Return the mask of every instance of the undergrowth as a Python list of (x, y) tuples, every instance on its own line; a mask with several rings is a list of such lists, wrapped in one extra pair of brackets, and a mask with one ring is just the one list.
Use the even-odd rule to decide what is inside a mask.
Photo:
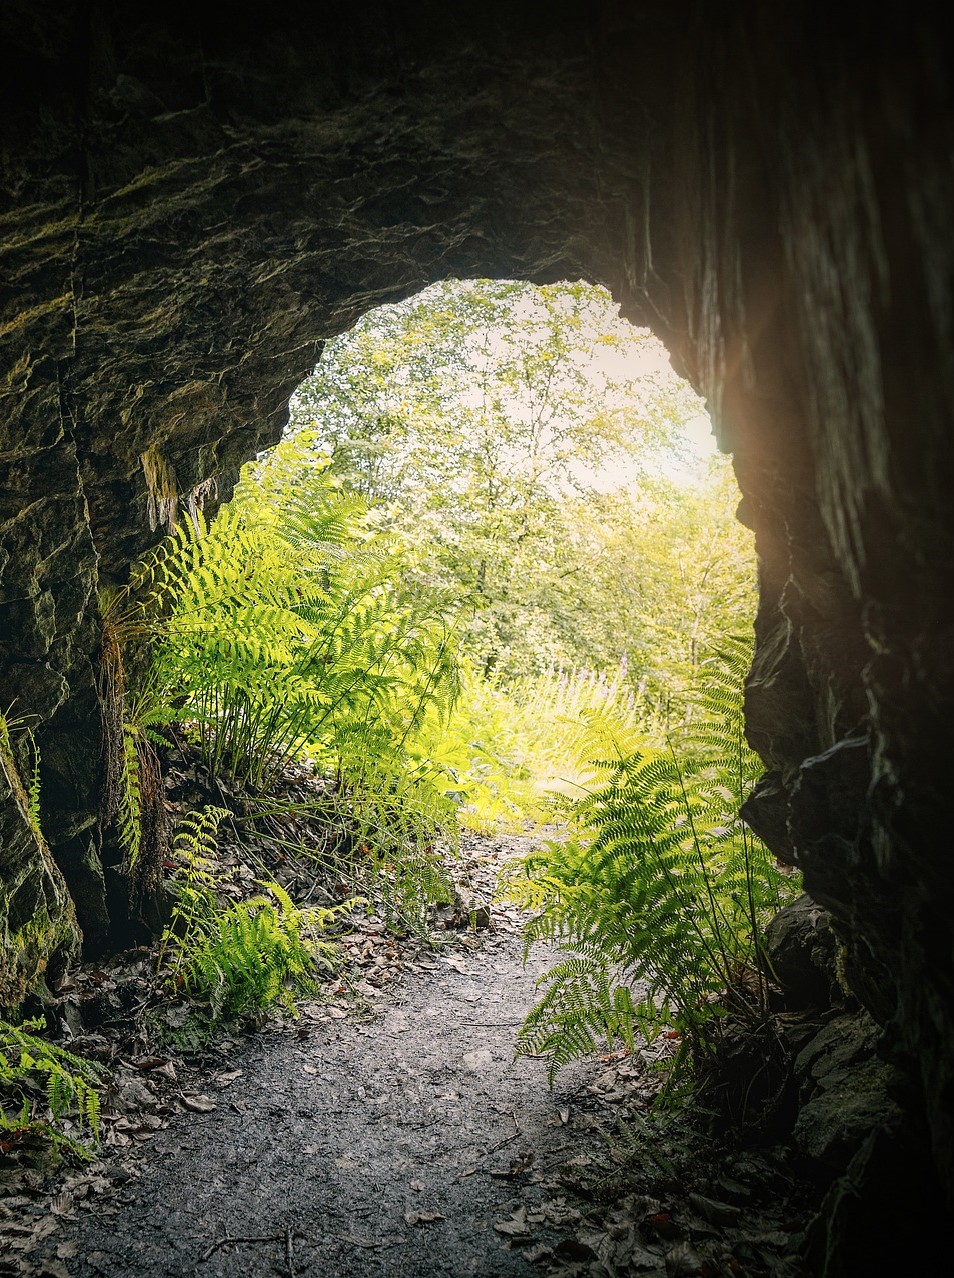
[(47, 1041), (35, 1032), (42, 1029), (42, 1020), (25, 1020), (19, 1026), (0, 1019), (0, 1152), (6, 1154), (26, 1143), (39, 1141), (51, 1147), (55, 1153), (65, 1152), (84, 1158), (92, 1157), (100, 1134), (100, 1097), (105, 1075), (99, 1066)]
[(460, 693), (446, 722), (428, 724), (415, 748), (443, 773), (445, 791), (455, 804), (460, 825), (484, 833), (525, 828), (525, 824), (545, 822), (552, 816), (551, 796), (554, 791), (578, 796), (593, 772), (581, 751), (588, 736), (588, 720), (610, 715), (620, 731), (635, 732), (638, 720), (634, 699), (617, 672), (616, 677), (585, 670), (555, 668), (503, 682), (476, 672), (466, 660), (462, 663)]
[(277, 489), (246, 478), (232, 503), (208, 524), (198, 512), (139, 566), (134, 585), (152, 627), (153, 679), (169, 719), (192, 727), (209, 771), (236, 784), (267, 791), (288, 762), (307, 754), (329, 769), (342, 768), (353, 736), (367, 737), (370, 724), (388, 749), (405, 744), (431, 705), (445, 712), (457, 692), (451, 623), (434, 597), (419, 593), (402, 577), (400, 550), (391, 539), (366, 529), (361, 502), (342, 493), (316, 463), (304, 464), (305, 439), (279, 446), (262, 467), (281, 472)]
[(565, 956), (540, 980), (541, 996), (518, 1033), (518, 1051), (548, 1057), (551, 1077), (565, 1063), (620, 1044), (633, 1051), (639, 1038), (669, 1034), (679, 1046), (670, 1065), (669, 1096), (700, 1071), (718, 1044), (721, 1020), (731, 1011), (764, 1020), (769, 976), (761, 939), (763, 926), (796, 891), (796, 885), (779, 870), (767, 849), (744, 824), (738, 812), (760, 768), (742, 737), (742, 683), (749, 656), (747, 643), (731, 643), (703, 669), (693, 721), (661, 747), (635, 746), (634, 736), (605, 717), (591, 716), (590, 759), (604, 780), (578, 801), (560, 803), (571, 835), (527, 856), (507, 881), (507, 895), (535, 913), (524, 931), (527, 949), (536, 939), (559, 943)]
[(414, 586), (398, 542), (370, 527), (362, 500), (342, 492), (303, 433), (279, 446), (241, 481), (232, 503), (208, 521), (198, 509), (136, 567), (126, 588), (104, 602), (102, 698), (108, 761), (103, 823), (113, 825), (122, 844), (133, 905), (157, 890), (169, 842), (159, 764), (173, 737), (186, 737), (216, 785), (274, 808), (282, 775), (289, 764), (308, 760), (329, 783), (329, 801), (316, 821), (342, 821), (342, 836), (362, 852), (354, 859), (368, 883), (380, 887), (388, 910), (418, 928), (429, 902), (447, 893), (433, 849), (453, 847), (454, 805), (446, 792), (446, 773), (423, 756), (417, 746), (423, 727), (444, 724), (460, 688), (452, 616), (443, 598)]
[(333, 908), (299, 908), (278, 882), (260, 881), (261, 894), (225, 905), (217, 886), (215, 835), (227, 811), (213, 807), (183, 818), (172, 846), (178, 872), (174, 884), (176, 901), (160, 942), (158, 969), (164, 985), (171, 993), (185, 993), (208, 1004), (210, 1028), (239, 1018), (259, 1016), (277, 1003), (293, 1009), (295, 994), (313, 992), (319, 972), (333, 972), (339, 963), (335, 946), (320, 937), (331, 925), (357, 906), (353, 899)]
[[(728, 1004), (764, 1014), (767, 979), (759, 930), (792, 888), (737, 813), (760, 767), (741, 737), (741, 687), (749, 650), (740, 642), (704, 664), (696, 702), (666, 742), (648, 740), (626, 681), (557, 670), (499, 686), (457, 660), (453, 610), (440, 595), (417, 586), (406, 546), (375, 528), (359, 498), (344, 493), (304, 432), (278, 446), (238, 487), (234, 501), (210, 521), (197, 509), (142, 561), (104, 612), (105, 732), (110, 760), (104, 817), (116, 824), (134, 887), (152, 887), (168, 843), (158, 763), (172, 735), (185, 736), (215, 783), (232, 795), (253, 827), (273, 812), (302, 815), (330, 832), (314, 855), (316, 878), (328, 860), (347, 888), (381, 900), (388, 923), (426, 935), (429, 904), (448, 897), (445, 857), (455, 847), (458, 824), (490, 829), (548, 818), (566, 822), (570, 834), (527, 858), (508, 883), (511, 897), (534, 912), (525, 939), (556, 941), (565, 950), (519, 1034), (518, 1050), (549, 1056), (552, 1071), (575, 1057), (667, 1032), (679, 1043), (675, 1070), (710, 1053)], [(290, 1000), (333, 955), (322, 935), (336, 911), (300, 909), (266, 876), (250, 901), (227, 901), (216, 887), (210, 846), (221, 811), (186, 821), (173, 845), (176, 903), (162, 942), (163, 971), (175, 987), (207, 1002), (215, 1023)], [(289, 802), (278, 794), (285, 770), (295, 762), (310, 762), (323, 785), (314, 802)]]

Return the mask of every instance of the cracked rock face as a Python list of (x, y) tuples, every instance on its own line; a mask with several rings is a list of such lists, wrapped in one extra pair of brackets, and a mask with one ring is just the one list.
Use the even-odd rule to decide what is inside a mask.
[[(723, 447), (731, 451), (760, 556), (761, 602), (747, 704), (750, 737), (766, 762), (767, 775), (748, 816), (780, 856), (803, 867), (809, 892), (830, 909), (847, 947), (845, 970), (919, 1081), (944, 1175), (954, 1184), (954, 960), (945, 763), (953, 662), (950, 406), (954, 398), (951, 84), (940, 35), (890, 10), (873, 33), (789, 6), (739, 5), (728, 15), (698, 4), (444, 5), (400, 1), (320, 14), (320, 6), (283, 3), (218, 19), (201, 3), (180, 24), (94, 5), (7, 6), (0, 21), (7, 60), (0, 179), (0, 467), (0, 708), (34, 725), (43, 764), (43, 831), (57, 861), (48, 863), (10, 784), (0, 788), (0, 871), (6, 905), (47, 920), (16, 961), (21, 985), (67, 942), (74, 926), (65, 881), (90, 947), (106, 944), (108, 923), (96, 820), (101, 790), (97, 591), (117, 581), (200, 484), (209, 501), (227, 500), (241, 462), (280, 435), (289, 394), (314, 364), (323, 342), (368, 310), (445, 277), (591, 278), (608, 286), (632, 320), (651, 325), (710, 405)], [(14, 731), (9, 767), (23, 771), (27, 752)]]

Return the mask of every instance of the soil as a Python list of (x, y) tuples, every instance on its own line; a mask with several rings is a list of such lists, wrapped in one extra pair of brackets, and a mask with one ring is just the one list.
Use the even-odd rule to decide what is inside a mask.
[[(564, 1068), (549, 1089), (544, 1059), (514, 1056), (515, 1032), (535, 999), (535, 981), (554, 960), (554, 952), (536, 945), (525, 966), (516, 911), (496, 905), (483, 911), (483, 929), (447, 932), (447, 944), (434, 951), (406, 951), (396, 960), (383, 926), (370, 924), (369, 944), (351, 943), (365, 965), (353, 999), (303, 1001), (296, 1017), (277, 1018), (257, 1034), (219, 1042), (197, 1068), (142, 1061), (109, 1115), (106, 1157), (61, 1183), (54, 1197), (20, 1196), (21, 1222), (0, 1244), (0, 1272), (75, 1278), (178, 1278), (183, 1275), (383, 1276), (589, 1274), (794, 1274), (790, 1183), (774, 1156), (759, 1153), (712, 1197), (713, 1180), (671, 1182), (669, 1198), (659, 1197), (658, 1186), (625, 1184), (601, 1200), (586, 1177), (606, 1163), (605, 1139), (620, 1113), (644, 1112), (657, 1084), (648, 1060), (620, 1053)], [(525, 839), (471, 840), (468, 861), (491, 887), (497, 864), (527, 847)], [(389, 963), (392, 980), (374, 979)]]

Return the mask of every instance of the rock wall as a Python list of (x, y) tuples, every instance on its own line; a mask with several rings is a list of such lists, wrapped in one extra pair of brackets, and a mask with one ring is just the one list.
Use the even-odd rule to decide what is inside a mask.
[[(439, 277), (591, 278), (611, 287), (630, 319), (651, 325), (710, 404), (723, 448), (732, 453), (760, 556), (761, 602), (747, 701), (749, 733), (768, 770), (747, 815), (779, 855), (802, 866), (810, 892), (834, 913), (853, 986), (916, 1081), (944, 1177), (954, 1186), (954, 893), (946, 848), (946, 723), (952, 706), (952, 553), (950, 404), (954, 402), (952, 120), (949, 48), (927, 19), (888, 4), (864, 30), (814, 5), (668, 3), (370, 3), (345, 9), (292, 3), (142, 16), (96, 1), (5, 6), (0, 216), (0, 318), (3, 419), (0, 428), (0, 707), (34, 722), (43, 762), (43, 826), (91, 949), (109, 939), (99, 839), (98, 591), (113, 584), (198, 486), (226, 500), (241, 462), (281, 433), (288, 395), (314, 364), (322, 343), (370, 307), (410, 294)], [(0, 877), (10, 885), (33, 864), (37, 910), (59, 920), (45, 951), (62, 948), (70, 923), (58, 882), (29, 843), (12, 789), (0, 813)]]

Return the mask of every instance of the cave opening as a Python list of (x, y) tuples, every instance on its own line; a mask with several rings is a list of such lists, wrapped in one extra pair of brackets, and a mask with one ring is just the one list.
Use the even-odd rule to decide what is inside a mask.
[[(738, 495), (729, 464), (699, 439), (709, 424), (698, 398), (674, 375), (663, 347), (621, 319), (608, 293), (578, 281), (539, 286), (482, 280), (448, 281), (368, 316), (325, 348), (318, 366), (293, 396), (285, 439), (246, 467), (232, 503), (210, 523), (196, 497), (185, 505), (177, 534), (145, 558), (105, 614), (105, 634), (124, 684), (116, 713), (113, 889), (128, 879), (141, 920), (156, 868), (201, 815), (198, 795), (220, 815), (241, 796), (250, 835), (263, 804), (273, 824), (282, 810), (285, 770), (306, 764), (313, 775), (310, 896), (324, 873), (323, 896), (369, 891), (360, 865), (335, 851), (363, 847), (385, 913), (420, 929), (446, 886), (425, 847), (457, 844), (460, 826), (479, 833), (520, 833), (549, 818), (555, 790), (569, 827), (572, 798), (642, 807), (654, 833), (616, 830), (613, 873), (596, 873), (590, 886), (608, 911), (643, 893), (643, 938), (656, 933), (656, 952), (628, 954), (618, 934), (619, 998), (633, 1005), (629, 984), (655, 974), (656, 1030), (683, 1016), (701, 1035), (703, 990), (714, 998), (733, 972), (770, 979), (760, 931), (796, 889), (738, 817), (760, 768), (742, 738), (742, 678), (750, 659), (755, 597), (751, 537), (734, 518)], [(153, 660), (147, 670), (122, 674), (125, 644), (146, 636)], [(576, 823), (582, 848), (607, 832), (608, 812)], [(564, 942), (581, 944), (600, 919), (595, 915), (565, 926)], [(173, 860), (166, 894), (183, 893), (182, 867)], [(603, 1025), (608, 1041), (636, 1030), (635, 1012), (622, 1030)], [(638, 892), (631, 867), (652, 865)], [(200, 766), (205, 789), (181, 783)], [(600, 768), (612, 770), (614, 788), (600, 785)]]
[[(500, 1071), (501, 1040), (573, 1081), (558, 1088), (558, 1127), (581, 1077), (573, 1065), (588, 1058), (642, 1103), (659, 1089), (641, 1074), (645, 1065), (699, 1068), (722, 1036), (724, 1015), (752, 1029), (772, 1016), (774, 969), (761, 933), (798, 887), (738, 818), (761, 767), (742, 741), (742, 677), (749, 664), (754, 591), (751, 537), (734, 518), (738, 494), (728, 463), (699, 447), (700, 403), (673, 374), (663, 349), (619, 318), (607, 292), (569, 281), (541, 287), (485, 280), (447, 282), (366, 318), (330, 345), (294, 398), (284, 441), (246, 466), (232, 499), (207, 519), (201, 499), (183, 500), (177, 530), (145, 558), (105, 612), (107, 642), (139, 641), (146, 620), (153, 667), (124, 674), (122, 742), (134, 765), (118, 771), (115, 826), (126, 847), (119, 867), (163, 931), (157, 973), (162, 996), (151, 1012), (167, 1033), (153, 1062), (184, 1045), (305, 994), (311, 1021), (332, 1026), (311, 1076), (349, 1049), (335, 1031), (348, 987), (372, 1006), (382, 994), (415, 934), (465, 982), (424, 1011), (445, 1020), (438, 1049), (473, 1073)], [(545, 996), (515, 998), (514, 925), (526, 921), (530, 971)], [(769, 1098), (740, 1076), (721, 1098), (733, 1122)], [(446, 1190), (413, 1161), (415, 1194), (430, 1185), (432, 1203), (404, 1219), (435, 1221)], [(529, 1123), (513, 1118), (529, 1166), (542, 1121), (539, 1075)], [(425, 1057), (437, 1050), (421, 1020), (399, 1023)], [(471, 1124), (494, 1107), (459, 1083)], [(415, 1073), (397, 1052), (394, 1089), (404, 1096)], [(329, 961), (332, 938), (354, 963), (350, 980)], [(106, 965), (106, 980), (125, 991), (130, 976), (121, 959)], [(529, 1242), (525, 1206), (500, 1229)], [(79, 1005), (86, 1011), (102, 997), (81, 972)], [(184, 1094), (187, 1113), (215, 1107), (207, 1095)], [(586, 634), (583, 625), (615, 607), (612, 626)], [(503, 1004), (511, 1021), (480, 1020), (487, 1004)], [(588, 909), (565, 910), (567, 896), (587, 892)], [(540, 796), (557, 788), (563, 795), (548, 816)], [(621, 601), (636, 563), (641, 591)], [(548, 819), (549, 855), (532, 835)], [(197, 1173), (187, 1157), (178, 1174), (191, 1184)], [(302, 980), (318, 954), (320, 981)], [(482, 936), (495, 963), (481, 971)], [(160, 857), (162, 885), (146, 877)], [(356, 1051), (347, 1068), (369, 1068)], [(464, 862), (445, 853), (461, 841)]]

